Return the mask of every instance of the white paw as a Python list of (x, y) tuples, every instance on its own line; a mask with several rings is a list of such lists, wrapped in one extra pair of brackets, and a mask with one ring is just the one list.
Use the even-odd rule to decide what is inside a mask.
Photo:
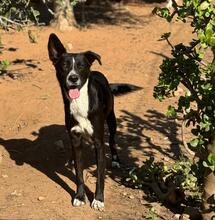
[(75, 163), (74, 164), (74, 160), (67, 160), (65, 164), (66, 167), (73, 167)]
[(102, 202), (98, 200), (94, 199), (91, 205), (92, 208), (99, 211), (104, 211), (104, 202)]
[(115, 161), (112, 161), (112, 168), (120, 168), (120, 163)]
[(85, 205), (85, 202), (80, 200), (76, 198), (75, 198), (73, 202), (73, 206), (78, 207)]

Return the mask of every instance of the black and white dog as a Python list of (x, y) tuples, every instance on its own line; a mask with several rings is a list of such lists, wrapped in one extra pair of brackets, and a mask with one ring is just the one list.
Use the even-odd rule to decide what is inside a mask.
[(115, 145), (116, 121), (114, 110), (114, 102), (112, 93), (107, 80), (103, 74), (99, 72), (89, 70), (92, 64), (96, 59), (101, 65), (101, 60), (99, 55), (93, 52), (89, 51), (81, 53), (67, 53), (63, 45), (55, 34), (51, 34), (49, 38), (48, 47), (49, 57), (55, 67), (57, 78), (59, 82), (64, 102), (66, 128), (67, 128), (71, 141), (73, 155), (74, 159), (77, 182), (77, 190), (76, 195), (73, 201), (73, 206), (81, 206), (85, 204), (85, 193), (83, 175), (83, 161), (82, 156), (83, 148), (82, 143), (84, 139), (89, 139), (93, 142), (96, 151), (97, 165), (97, 179), (95, 195), (94, 199), (91, 205), (94, 209), (102, 211), (104, 208), (104, 189), (105, 167), (104, 127), (105, 122), (107, 122), (110, 134), (109, 139), (109, 144), (112, 155), (112, 165), (119, 166), (119, 161)]

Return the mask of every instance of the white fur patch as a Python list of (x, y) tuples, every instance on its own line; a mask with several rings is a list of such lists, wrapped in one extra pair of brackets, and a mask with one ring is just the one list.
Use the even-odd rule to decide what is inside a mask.
[(102, 202), (98, 200), (94, 199), (91, 205), (92, 208), (99, 211), (104, 211), (104, 202)]
[[(75, 64), (75, 60), (73, 57), (73, 65), (72, 69), (67, 76), (66, 80), (68, 85), (70, 85), (70, 80), (69, 79), (71, 75), (76, 75), (77, 76), (78, 75), (74, 68)], [(80, 79), (78, 79), (77, 83), (80, 83)]]
[[(173, 9), (173, 1), (172, 0), (168, 0), (166, 6), (169, 10), (172, 9)], [(175, 1), (178, 5), (178, 0), (176, 0)]]
[(93, 132), (93, 128), (91, 123), (88, 119), (89, 100), (88, 93), (88, 80), (87, 80), (83, 87), (80, 90), (80, 94), (79, 98), (72, 100), (72, 102), (70, 104), (70, 111), (73, 116), (74, 116), (75, 120), (77, 120), (78, 124), (71, 129), (71, 131), (75, 131), (79, 133), (86, 133), (91, 136), (92, 136)]
[(73, 206), (78, 207), (85, 205), (85, 202), (80, 200), (76, 198), (75, 198), (73, 202)]

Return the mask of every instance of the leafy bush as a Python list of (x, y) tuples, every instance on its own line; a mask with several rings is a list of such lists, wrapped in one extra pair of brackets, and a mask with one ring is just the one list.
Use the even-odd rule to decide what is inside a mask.
[(150, 188), (155, 195), (158, 200), (163, 202), (167, 202), (173, 204), (177, 204), (181, 202), (185, 199), (191, 198), (193, 200), (200, 200), (201, 196), (201, 185), (197, 177), (197, 176), (201, 175), (201, 170), (199, 170), (198, 166), (192, 164), (192, 162), (187, 160), (181, 160), (174, 163), (171, 167), (167, 167), (163, 162), (155, 162), (153, 157), (149, 158), (151, 159), (146, 160), (140, 168), (134, 168), (130, 171), (128, 176), (126, 179), (126, 184), (131, 187), (142, 189), (146, 187)]
[(1, 61), (0, 62), (0, 75), (1, 75), (6, 72), (7, 69), (10, 64), (11, 63), (7, 60), (3, 60)]
[(193, 137), (188, 144), (189, 148), (195, 152), (198, 157), (202, 160), (205, 167), (204, 187), (203, 211), (203, 219), (210, 219), (214, 218), (211, 213), (215, 211), (214, 207), (215, 201), (210, 199), (215, 193), (215, 187), (211, 183), (215, 181), (214, 171), (215, 159), (215, 73), (215, 37), (214, 33), (215, 27), (215, 5), (213, 0), (184, 0), (182, 5), (179, 5), (173, 0), (173, 9), (172, 14), (167, 8), (155, 9), (155, 13), (169, 22), (176, 17), (178, 21), (189, 22), (193, 30), (194, 38), (188, 45), (181, 43), (176, 45), (172, 45), (169, 39), (171, 33), (166, 33), (161, 37), (171, 46), (172, 57), (164, 59), (160, 67), (161, 72), (159, 76), (158, 83), (154, 90), (154, 97), (161, 101), (166, 98), (173, 96), (181, 83), (187, 90), (183, 95), (179, 97), (177, 106), (168, 106), (168, 116), (175, 116), (179, 113), (183, 115), (187, 127), (192, 126), (192, 131)]
[(0, 4), (0, 26), (7, 29), (10, 28), (20, 28), (24, 25), (27, 25), (30, 21), (35, 23), (38, 24), (38, 19), (39, 13), (38, 11), (34, 9), (32, 2), (29, 0), (20, 0), (16, 1), (12, 0), (3, 0)]
[(194, 137), (189, 144), (190, 148), (196, 152), (202, 159), (206, 159), (208, 156), (208, 144), (211, 143), (214, 132), (215, 124), (215, 77), (215, 38), (214, 34), (215, 24), (215, 9), (212, 1), (188, 0), (184, 0), (182, 6), (177, 6), (175, 2), (174, 5), (175, 11), (171, 14), (167, 8), (157, 9), (156, 12), (158, 15), (167, 19), (167, 21), (171, 21), (175, 15), (177, 15), (177, 19), (187, 23), (192, 18), (191, 23), (190, 23), (196, 36), (187, 46), (182, 43), (174, 46), (169, 42), (170, 33), (167, 33), (162, 36), (162, 39), (166, 40), (171, 47), (172, 57), (165, 59), (160, 67), (161, 71), (159, 78), (158, 84), (154, 89), (154, 97), (162, 101), (166, 97), (173, 96), (180, 83), (187, 89), (187, 92), (179, 98), (177, 107), (170, 106), (168, 109), (168, 114), (174, 116), (178, 113), (182, 113), (186, 122), (186, 126), (193, 125), (192, 133)]

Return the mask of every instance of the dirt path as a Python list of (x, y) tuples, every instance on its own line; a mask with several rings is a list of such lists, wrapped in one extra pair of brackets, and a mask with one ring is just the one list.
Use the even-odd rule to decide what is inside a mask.
[[(172, 42), (186, 41), (188, 37), (188, 30), (181, 24), (169, 24), (151, 15), (152, 6), (147, 5), (143, 7), (127, 6), (127, 10), (139, 17), (140, 21), (137, 25), (124, 25), (113, 26), (109, 25), (97, 26), (84, 30), (75, 30), (70, 32), (62, 33), (50, 28), (38, 28), (33, 30), (38, 37), (38, 44), (30, 44), (26, 32), (6, 33), (1, 33), (3, 43), (5, 47), (0, 59), (8, 59), (14, 64), (9, 68), (17, 73), (17, 80), (6, 77), (0, 77), (0, 123), (0, 219), (30, 219), (34, 220), (45, 219), (87, 220), (92, 219), (145, 219), (150, 215), (150, 211), (153, 206), (160, 219), (174, 219), (174, 214), (163, 206), (146, 198), (143, 191), (129, 189), (120, 184), (120, 180), (124, 177), (126, 169), (141, 163), (150, 156), (170, 162), (180, 154), (180, 132), (177, 124), (173, 121), (167, 120), (163, 114), (169, 102), (160, 103), (153, 99), (153, 87), (156, 83), (163, 55), (169, 56), (169, 49), (165, 42), (158, 41), (162, 33), (172, 31)], [(55, 32), (68, 47), (75, 52), (87, 50), (92, 50), (101, 55), (103, 65), (94, 64), (93, 69), (103, 71), (111, 83), (129, 83), (141, 87), (141, 90), (119, 97), (115, 99), (118, 122), (118, 135), (117, 139), (120, 150), (120, 156), (123, 166), (123, 170), (113, 171), (110, 168), (109, 152), (107, 149), (107, 170), (105, 191), (106, 211), (102, 213), (91, 210), (89, 201), (85, 207), (75, 208), (71, 206), (71, 199), (74, 195), (75, 190), (74, 177), (73, 171), (64, 165), (67, 155), (56, 145), (56, 141), (61, 140), (68, 145), (68, 140), (65, 132), (63, 106), (59, 88), (55, 77), (54, 70), (48, 59), (47, 50), (47, 40), (50, 32)], [(86, 166), (85, 177), (88, 199), (92, 201), (95, 185), (95, 175), (94, 152), (86, 145)]]

